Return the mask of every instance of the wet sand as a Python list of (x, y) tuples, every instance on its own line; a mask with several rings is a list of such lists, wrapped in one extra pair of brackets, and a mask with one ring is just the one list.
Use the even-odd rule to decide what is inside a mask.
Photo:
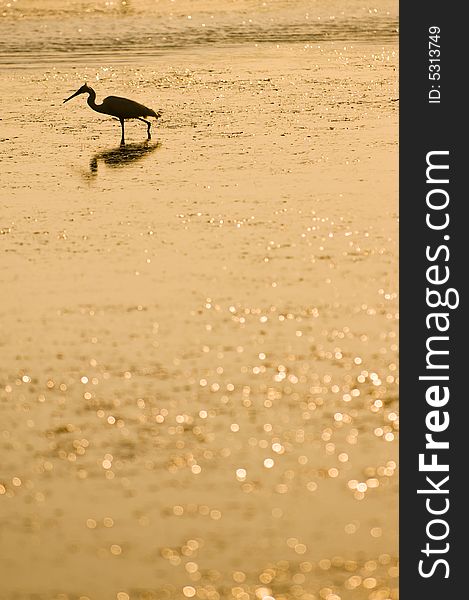
[[(397, 42), (371, 36), (371, 40), (292, 41), (168, 48), (156, 54), (112, 61), (96, 57), (53, 60), (45, 53), (28, 62), (13, 52), (0, 69), (2, 97), (0, 142), (2, 202), (0, 229), (1, 259), (0, 487), (2, 600), (220, 599), (385, 600), (397, 598), (397, 69)], [(119, 149), (120, 124), (88, 109), (83, 95), (63, 106), (61, 102), (87, 80), (101, 99), (108, 94), (130, 97), (164, 113), (148, 143), (144, 123), (128, 123), (126, 150)]]

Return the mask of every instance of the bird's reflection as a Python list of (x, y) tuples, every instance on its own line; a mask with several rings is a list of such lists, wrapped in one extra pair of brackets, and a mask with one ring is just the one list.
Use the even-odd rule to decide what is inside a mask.
[(145, 141), (146, 142), (130, 144), (113, 149), (102, 151), (93, 155), (90, 160), (89, 166), (91, 175), (97, 175), (99, 162), (101, 161), (106, 165), (113, 168), (120, 167), (137, 162), (150, 154), (160, 147), (161, 143), (152, 143)]

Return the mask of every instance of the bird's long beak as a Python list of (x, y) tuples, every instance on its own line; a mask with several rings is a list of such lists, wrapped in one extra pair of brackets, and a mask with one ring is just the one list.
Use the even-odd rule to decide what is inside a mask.
[(63, 103), (67, 102), (73, 98), (81, 93), (83, 93), (79, 90), (66, 99), (64, 99)]

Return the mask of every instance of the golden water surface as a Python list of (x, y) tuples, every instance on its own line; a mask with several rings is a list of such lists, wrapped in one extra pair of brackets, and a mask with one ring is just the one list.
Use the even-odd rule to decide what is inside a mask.
[[(1, 336), (0, 341), (0, 599), (5, 600), (392, 600), (397, 599), (397, 108), (397, 4), (388, 0), (297, 0), (130, 0), (122, 1), (0, 0), (0, 187)], [(147, 142), (145, 125), (134, 120), (126, 125), (127, 146), (120, 148), (120, 124), (89, 109), (83, 96), (61, 103), (86, 81), (96, 90), (98, 102), (108, 95), (129, 97), (164, 113)]]

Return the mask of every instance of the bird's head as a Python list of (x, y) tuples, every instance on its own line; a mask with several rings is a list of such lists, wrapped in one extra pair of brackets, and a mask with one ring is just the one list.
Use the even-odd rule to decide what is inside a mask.
[(85, 83), (84, 85), (79, 88), (76, 92), (69, 97), (63, 101), (63, 103), (67, 102), (73, 98), (81, 94), (88, 93), (89, 93), (93, 90)]

